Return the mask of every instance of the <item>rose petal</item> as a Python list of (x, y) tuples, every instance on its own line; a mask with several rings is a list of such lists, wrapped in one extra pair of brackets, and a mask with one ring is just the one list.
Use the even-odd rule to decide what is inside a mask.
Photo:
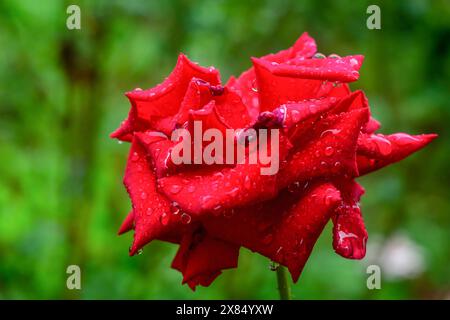
[[(232, 87), (240, 96), (244, 104), (247, 108), (249, 115), (255, 121), (260, 112), (258, 98), (258, 93), (254, 68), (253, 67), (242, 73), (238, 78), (231, 77), (227, 83), (227, 87)], [(315, 40), (305, 32), (299, 38), (291, 48), (279, 52), (275, 54), (270, 54), (260, 58), (260, 59), (279, 63), (286, 62), (293, 59), (298, 60), (309, 58), (315, 54), (317, 50)]]
[(397, 134), (385, 135), (380, 134), (362, 135), (358, 140), (358, 155), (357, 160), (359, 172), (359, 175), (363, 175), (399, 161), (424, 147), (438, 136), (434, 134), (410, 135), (405, 133), (395, 133)]
[(247, 109), (243, 103), (241, 97), (231, 88), (226, 88), (222, 95), (215, 97), (216, 105), (216, 113), (219, 118), (228, 128), (238, 129), (247, 127), (250, 123), (251, 119), (248, 113)]
[(354, 65), (349, 61), (358, 61), (354, 56), (337, 59), (311, 59), (300, 61), (297, 65), (279, 64), (255, 58), (252, 59), (254, 65), (256, 77), (259, 102), (260, 111), (270, 111), (284, 103), (300, 101), (306, 99), (314, 99), (322, 97), (330, 93), (333, 88), (331, 81), (355, 81), (359, 75), (357, 72), (360, 66), (359, 62)]
[(117, 130), (110, 136), (114, 138), (123, 139), (126, 133), (130, 133), (134, 131), (149, 130), (152, 122), (156, 119), (170, 116), (176, 114), (185, 95), (192, 78), (199, 78), (213, 85), (221, 84), (218, 71), (213, 68), (203, 68), (192, 62), (184, 55), (180, 54), (175, 68), (166, 80), (162, 83), (153, 88), (146, 90), (137, 89), (126, 94), (132, 105), (132, 110), (129, 115), (128, 120)]
[(244, 246), (265, 256), (272, 260), (288, 267), (295, 282), (297, 280), (308, 258), (317, 239), (330, 217), (334, 209), (341, 199), (338, 191), (332, 184), (326, 183), (309, 187), (306, 191), (300, 194), (292, 194), (286, 191), (275, 200), (266, 202), (261, 204), (236, 210), (233, 216), (206, 217), (203, 223), (209, 233), (227, 241)]
[(201, 228), (192, 228), (191, 232), (185, 233), (182, 240), (178, 251), (172, 264), (173, 268), (179, 270), (183, 275), (183, 284), (187, 282), (189, 286), (194, 292), (197, 285), (208, 286), (220, 274), (222, 270), (237, 267), (239, 252), (239, 245), (232, 244), (212, 237), (208, 234)]
[(349, 259), (360, 259), (364, 258), (366, 251), (366, 244), (368, 236), (361, 213), (359, 202), (361, 196), (364, 192), (364, 189), (354, 181), (350, 180), (341, 180), (336, 183), (341, 193), (342, 199), (340, 204), (336, 209), (332, 218), (334, 226), (333, 227), (333, 247), (337, 254)]
[(352, 110), (364, 108), (369, 108), (369, 120), (362, 130), (363, 133), (372, 133), (380, 128), (380, 123), (370, 115), (370, 110), (368, 100), (365, 94), (360, 90), (358, 90), (344, 97), (337, 104), (333, 111), (336, 113), (345, 112)]
[(133, 139), (125, 172), (124, 183), (132, 202), (135, 221), (135, 231), (134, 240), (130, 250), (130, 255), (133, 255), (147, 243), (154, 239), (163, 235), (166, 229), (170, 229), (172, 222), (170, 211), (170, 204), (168, 200), (156, 191), (156, 180), (153, 172), (150, 167), (146, 158), (144, 150), (137, 140)]
[[(161, 191), (164, 194), (172, 201), (177, 202), (186, 211), (195, 215), (199, 215), (210, 212), (219, 212), (227, 209), (236, 207), (271, 198), (275, 196), (277, 192), (276, 187), (276, 175), (263, 175), (261, 169), (269, 166), (267, 165), (262, 165), (259, 161), (255, 164), (251, 163), (247, 157), (243, 163), (239, 163), (232, 167), (226, 167), (219, 170), (210, 170), (214, 168), (202, 168), (195, 171), (183, 172), (173, 176), (165, 177), (158, 179), (158, 184)], [(279, 162), (281, 163), (286, 156), (291, 146), (288, 140), (282, 135), (280, 135), (279, 152)], [(269, 156), (271, 152), (269, 145), (269, 150)], [(177, 192), (173, 192), (174, 187)]]
[(269, 54), (260, 58), (272, 62), (280, 63), (287, 62), (294, 59), (297, 60), (302, 60), (307, 58), (311, 58), (317, 51), (317, 47), (314, 39), (305, 31), (297, 40), (292, 47), (285, 50), (282, 50), (277, 53), (273, 54)]
[(291, 103), (285, 104), (279, 107), (272, 112), (283, 117), (283, 125), (287, 131), (294, 128), (294, 131), (288, 136), (294, 136), (297, 129), (301, 128), (301, 123), (312, 118), (318, 117), (328, 111), (333, 107), (336, 102), (336, 97), (329, 97), (329, 98), (305, 100), (297, 103)]
[(363, 61), (363, 56), (349, 56), (341, 58), (333, 58), (315, 59), (297, 60), (292, 63), (269, 63), (263, 60), (258, 59), (258, 62), (271, 71), (275, 75), (287, 77), (297, 77), (305, 79), (313, 79), (343, 82), (349, 82), (356, 81), (359, 77), (359, 70)]
[(134, 214), (133, 210), (131, 210), (126, 217), (119, 228), (118, 235), (121, 235), (129, 231), (134, 229)]
[(175, 172), (179, 169), (178, 166), (173, 163), (171, 156), (171, 152), (175, 142), (171, 141), (165, 136), (157, 132), (153, 131), (148, 131), (146, 132), (141, 132), (135, 133), (135, 138), (140, 144), (145, 151), (145, 154), (151, 162), (155, 173), (157, 177), (167, 176), (169, 174)]
[(189, 116), (189, 112), (192, 110), (196, 110), (200, 109), (208, 103), (210, 102), (213, 97), (211, 90), (211, 86), (209, 83), (197, 78), (193, 78), (190, 83), (185, 96), (184, 97), (177, 115), (175, 115), (174, 120), (177, 125), (181, 126), (188, 120)]
[(297, 150), (287, 161), (287, 165), (280, 170), (278, 181), (278, 188), (284, 188), (295, 182), (308, 180), (321, 177), (326, 178), (341, 175), (353, 176), (357, 174), (356, 157), (356, 145), (361, 126), (367, 122), (368, 118), (368, 111), (366, 107), (365, 109), (359, 109), (344, 113), (330, 115), (316, 123), (309, 132), (305, 133), (302, 138), (303, 140), (295, 142)]

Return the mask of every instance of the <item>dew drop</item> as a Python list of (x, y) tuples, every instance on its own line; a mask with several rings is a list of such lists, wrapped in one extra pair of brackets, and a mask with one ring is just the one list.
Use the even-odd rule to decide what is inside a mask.
[(167, 226), (169, 222), (170, 218), (170, 216), (166, 213), (164, 211), (160, 217), (160, 222), (163, 226)]
[(146, 192), (142, 192), (140, 196), (142, 200), (148, 199), (147, 198), (147, 193)]
[(315, 55), (314, 53), (313, 59), (325, 59), (326, 57), (324, 54), (320, 53), (316, 53)]
[(299, 190), (300, 184), (300, 182), (296, 181), (298, 182), (295, 182), (289, 185), (287, 189), (289, 189), (287, 190), (291, 193), (297, 192), (295, 191)]
[(335, 135), (340, 133), (342, 131), (339, 129), (329, 129), (324, 131), (323, 131), (320, 136), (321, 138), (325, 136), (326, 135), (331, 134)]
[(394, 142), (401, 146), (419, 142), (421, 140), (414, 137), (404, 133), (397, 133), (390, 136), (393, 138)]
[(146, 214), (148, 216), (150, 216), (152, 214), (153, 210), (150, 206), (148, 209), (147, 207)]
[(301, 113), (297, 110), (292, 110), (291, 114), (292, 118), (293, 123), (294, 122), (298, 122), (300, 119)]
[(191, 186), (188, 186), (187, 190), (189, 193), (193, 193), (196, 189), (197, 188), (193, 185), (189, 185)]
[(350, 59), (350, 64), (353, 66), (357, 66), (359, 64), (357, 59), (353, 58)]
[(189, 224), (191, 221), (191, 216), (189, 214), (185, 213), (184, 212), (181, 216), (181, 222), (184, 224)]
[(267, 234), (262, 240), (262, 243), (265, 245), (267, 245), (271, 243), (273, 239), (273, 235), (271, 233)]
[(251, 187), (251, 181), (249, 177), (250, 176), (246, 176), (244, 180), (244, 186), (246, 189), (250, 189)]
[(336, 81), (337, 82), (333, 82), (332, 86), (335, 87), (335, 88), (340, 86), (342, 84), (340, 83)]
[(276, 252), (276, 255), (278, 260), (282, 260), (284, 256), (283, 249), (284, 248), (280, 246)]
[(224, 211), (224, 213), (223, 214), (225, 218), (232, 218), (230, 217), (234, 216), (235, 212), (235, 209), (231, 209)]
[(373, 139), (377, 146), (378, 150), (381, 154), (385, 156), (389, 155), (392, 151), (392, 146), (389, 140), (386, 139), (380, 136), (374, 136)]
[(182, 187), (182, 186), (176, 184), (172, 184), (174, 185), (171, 185), (170, 190), (169, 188), (170, 193), (175, 194), (179, 193), (181, 191)]
[(332, 201), (333, 197), (331, 195), (327, 195), (325, 198), (325, 203), (326, 205), (330, 205)]
[(335, 54), (331, 54), (327, 57), (333, 59), (337, 59), (341, 58), (339, 55)]
[(172, 202), (170, 206), (170, 211), (171, 209), (172, 214), (177, 215), (180, 213), (181, 209), (179, 206), (180, 205), (176, 202)]
[(234, 187), (234, 188), (230, 190), (227, 194), (231, 196), (232, 197), (236, 196), (239, 192), (239, 188), (238, 187)]
[(258, 88), (257, 87), (256, 82), (257, 81), (253, 80), (251, 86), (251, 90), (254, 92), (258, 92)]
[(326, 156), (331, 156), (334, 152), (334, 151), (333, 147), (329, 146), (325, 148), (325, 152), (324, 152)]
[(134, 161), (138, 161), (139, 160), (139, 156), (137, 152), (133, 152), (133, 154), (131, 160)]

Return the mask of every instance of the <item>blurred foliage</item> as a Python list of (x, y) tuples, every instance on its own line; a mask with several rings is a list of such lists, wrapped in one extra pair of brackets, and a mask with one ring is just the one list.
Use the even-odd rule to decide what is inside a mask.
[[(380, 238), (382, 243), (391, 234), (402, 231), (424, 250), (425, 270), (412, 279), (382, 280), (382, 289), (370, 291), (366, 287), (366, 261), (349, 261), (338, 256), (332, 251), (330, 225), (323, 233), (299, 281), (293, 288), (295, 298), (441, 298), (450, 296), (450, 203), (449, 199), (450, 113), (449, 98), (450, 78), (450, 2), (445, 0), (359, 1), (236, 0), (200, 1), (175, 0), (167, 1), (62, 1), (2, 0), (0, 4), (0, 160), (0, 299), (27, 298), (109, 298), (190, 299), (235, 298), (277, 298), (276, 279), (264, 257), (242, 250), (238, 269), (227, 271), (208, 288), (200, 288), (194, 293), (181, 284), (181, 274), (169, 268), (176, 247), (165, 243), (154, 243), (146, 247), (143, 254), (132, 258), (128, 257), (128, 248), (133, 235), (115, 236), (121, 221), (130, 208), (130, 203), (121, 182), (128, 146), (109, 139), (108, 135), (127, 114), (129, 107), (123, 93), (136, 87), (148, 88), (162, 81), (173, 67), (180, 51), (204, 65), (214, 65), (221, 70), (223, 81), (251, 66), (250, 58), (289, 47), (303, 31), (308, 31), (318, 42), (320, 51), (327, 54), (364, 54), (366, 58), (361, 78), (352, 88), (363, 88), (368, 95), (374, 114), (383, 124), (382, 133), (405, 131), (411, 133), (437, 132), (441, 136), (425, 150), (398, 164), (360, 180), (367, 190), (362, 206), (371, 240)], [(66, 287), (66, 268), (71, 263), (82, 267), (82, 291), (69, 291)], [(78, 4), (81, 8), (82, 29), (70, 31), (66, 27), (66, 9), (69, 4)], [(381, 6), (382, 30), (366, 29), (366, 8), (370, 3)]]

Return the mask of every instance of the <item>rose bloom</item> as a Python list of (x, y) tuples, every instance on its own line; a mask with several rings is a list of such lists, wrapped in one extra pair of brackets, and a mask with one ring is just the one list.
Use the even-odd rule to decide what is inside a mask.
[[(224, 269), (237, 267), (240, 246), (245, 247), (287, 267), (291, 273), (293, 281), (297, 281), (318, 237), (329, 220), (333, 222), (333, 247), (338, 254), (348, 259), (360, 259), (365, 256), (367, 235), (359, 205), (364, 190), (354, 179), (398, 161), (427, 145), (437, 135), (429, 134), (412, 136), (404, 133), (385, 135), (377, 132), (381, 125), (371, 115), (367, 98), (361, 90), (351, 92), (348, 83), (358, 79), (363, 56), (358, 55), (341, 57), (334, 54), (327, 57), (317, 52), (315, 41), (305, 32), (291, 48), (259, 58), (252, 58), (253, 66), (236, 78), (232, 77), (222, 86), (217, 69), (200, 67), (181, 53), (173, 71), (164, 82), (148, 90), (136, 89), (126, 94), (131, 103), (131, 109), (127, 118), (110, 137), (132, 143), (123, 180), (132, 202), (132, 209), (121, 226), (119, 234), (134, 229), (134, 239), (129, 255), (134, 255), (146, 244), (154, 240), (168, 241), (180, 246), (171, 266), (183, 273), (183, 281), (194, 290), (197, 285), (208, 286)], [(261, 168), (268, 164), (241, 162), (235, 164), (173, 163), (171, 153), (177, 142), (170, 139), (172, 131), (181, 128), (192, 130), (194, 121), (201, 121), (203, 131), (214, 127), (224, 133), (228, 128), (241, 132), (253, 128), (279, 129), (279, 150), (275, 150), (280, 164), (277, 174), (261, 175)]]

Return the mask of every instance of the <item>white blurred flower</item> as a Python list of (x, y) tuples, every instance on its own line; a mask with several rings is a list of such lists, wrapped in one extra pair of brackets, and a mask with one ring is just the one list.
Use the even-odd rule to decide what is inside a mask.
[(373, 241), (369, 241), (367, 260), (369, 263), (376, 264), (380, 266), (383, 277), (391, 280), (402, 279), (411, 279), (416, 277), (422, 273), (426, 268), (424, 254), (424, 250), (409, 237), (404, 233), (399, 232), (390, 237), (382, 243), (379, 238), (375, 238)]

